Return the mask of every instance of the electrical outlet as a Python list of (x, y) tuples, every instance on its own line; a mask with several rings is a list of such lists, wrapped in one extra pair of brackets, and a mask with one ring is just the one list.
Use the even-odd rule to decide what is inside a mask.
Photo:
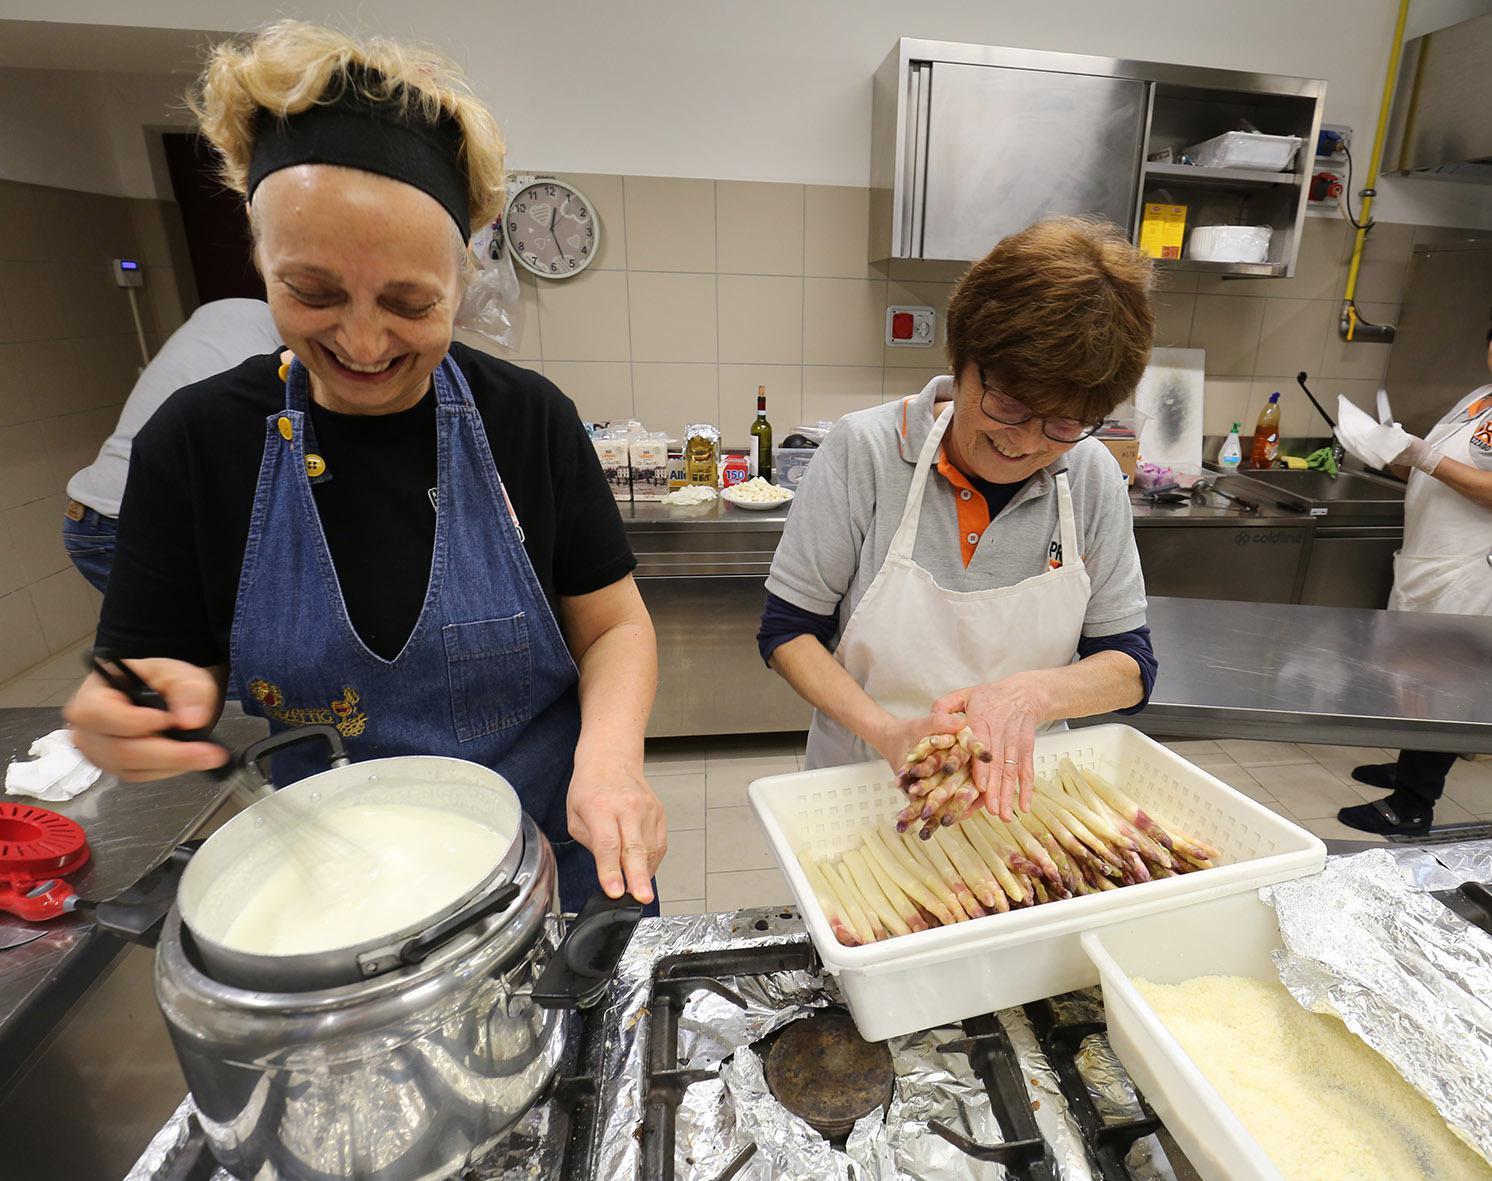
[(894, 305), (887, 307), (885, 337), (886, 346), (893, 347), (931, 348), (936, 340), (935, 308), (925, 306)]

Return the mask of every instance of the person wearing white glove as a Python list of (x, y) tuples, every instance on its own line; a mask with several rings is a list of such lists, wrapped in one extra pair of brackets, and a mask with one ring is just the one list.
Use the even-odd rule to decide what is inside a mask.
[[(1391, 421), (1378, 423), (1349, 403), (1339, 406), (1338, 438), (1351, 454), (1374, 467), (1386, 467), (1406, 482), (1404, 546), (1395, 558), (1395, 579), (1389, 607), (1396, 610), (1492, 616), (1492, 383), (1468, 393), (1422, 440)], [(1360, 765), (1352, 773), (1355, 780), (1391, 793), (1384, 799), (1339, 810), (1338, 819), (1350, 827), (1377, 834), (1419, 833), (1428, 829), (1456, 754), (1403, 750), (1395, 763)], [(1492, 369), (1492, 333), (1489, 329), (1487, 361)], [(1386, 399), (1380, 404), (1387, 420)]]

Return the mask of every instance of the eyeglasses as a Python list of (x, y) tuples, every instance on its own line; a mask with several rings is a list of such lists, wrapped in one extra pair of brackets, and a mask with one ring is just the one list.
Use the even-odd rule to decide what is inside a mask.
[[(992, 388), (987, 381), (983, 368), (979, 366), (978, 371), (982, 389), (981, 411), (993, 421), (1012, 426), (1021, 425), (1037, 417), (1025, 404)], [(1041, 419), (1043, 434), (1053, 441), (1066, 444), (1076, 443), (1093, 434), (1102, 426), (1102, 422), (1090, 423), (1077, 418), (1048, 416)]]

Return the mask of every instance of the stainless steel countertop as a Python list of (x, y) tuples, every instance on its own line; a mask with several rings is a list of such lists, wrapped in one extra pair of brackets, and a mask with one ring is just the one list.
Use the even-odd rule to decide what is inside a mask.
[[(107, 775), (72, 801), (38, 804), (72, 818), (84, 827), (92, 853), (88, 866), (71, 878), (81, 896), (98, 899), (111, 897), (138, 880), (178, 843), (190, 837), (219, 806), (229, 790), (226, 784), (201, 774), (147, 783), (125, 783)], [(82, 916), (68, 915), (44, 924), (46, 934), (24, 945), (0, 949), (0, 1088), (77, 997), (108, 965), (123, 945)], [(56, 708), (0, 709), (0, 767), (21, 756), (36, 738), (64, 725)], [(262, 719), (244, 717), (236, 708), (218, 724), (217, 739), (238, 750), (266, 732)], [(34, 926), (0, 913), (0, 927), (10, 929)]]
[(1492, 618), (1395, 612), (1364, 609), (1151, 597), (1147, 616), (1160, 666), (1150, 705), (1134, 717), (1110, 717), (1151, 733), (1206, 738), (1219, 736), (1492, 754), (1492, 695), (1487, 692), (1492, 664)]

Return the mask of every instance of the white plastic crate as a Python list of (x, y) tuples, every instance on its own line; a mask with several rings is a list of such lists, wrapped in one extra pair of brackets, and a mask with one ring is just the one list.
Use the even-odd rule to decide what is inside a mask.
[(1053, 775), (1062, 756), (1103, 776), (1155, 815), (1219, 847), (1224, 863), (1210, 870), (1049, 903), (901, 936), (861, 947), (844, 947), (835, 939), (796, 858), (801, 847), (816, 856), (837, 856), (860, 845), (863, 828), (892, 824), (906, 800), (884, 763), (878, 762), (765, 778), (750, 784), (749, 795), (790, 884), (825, 967), (836, 976), (862, 1036), (877, 1041), (1097, 983), (1097, 971), (1078, 943), (1084, 930), (1315, 872), (1325, 864), (1325, 846), (1318, 838), (1253, 801), (1131, 727), (1115, 724), (1045, 734), (1036, 740), (1037, 775)]
[(1254, 132), (1230, 131), (1185, 149), (1185, 154), (1189, 156), (1197, 166), (1211, 168), (1233, 168), (1277, 172), (1289, 167), (1302, 141), (1300, 137), (1271, 135)]
[(1278, 981), (1270, 956), (1282, 943), (1274, 911), (1249, 893), (1214, 900), (1179, 913), (1148, 916), (1082, 935), (1083, 948), (1096, 967), (1102, 984), (1109, 1041), (1127, 1071), (1205, 1181), (1283, 1181), (1283, 1176), (1130, 981), (1137, 976), (1157, 984), (1175, 984), (1198, 976), (1228, 975)]

